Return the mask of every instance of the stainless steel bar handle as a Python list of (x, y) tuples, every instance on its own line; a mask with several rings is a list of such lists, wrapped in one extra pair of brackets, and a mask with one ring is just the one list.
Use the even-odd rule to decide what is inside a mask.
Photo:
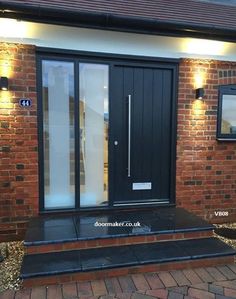
[(128, 95), (128, 177), (132, 176), (131, 175), (131, 95)]

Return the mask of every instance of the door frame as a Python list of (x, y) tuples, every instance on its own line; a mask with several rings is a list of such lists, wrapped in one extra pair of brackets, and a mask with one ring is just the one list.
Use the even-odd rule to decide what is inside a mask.
[[(168, 204), (163, 204), (166, 206), (175, 205), (176, 170), (176, 152), (177, 130), (177, 104), (179, 59), (140, 56), (91, 52), (68, 50), (52, 48), (36, 47), (36, 54), (37, 101), (38, 133), (38, 157), (39, 179), (39, 213), (46, 213), (76, 211), (90, 211), (99, 210), (133, 208), (132, 206), (125, 206), (119, 207), (113, 205), (114, 183), (114, 173), (112, 169), (113, 161), (112, 153), (113, 145), (111, 145), (112, 135), (112, 127), (109, 122), (108, 165), (109, 189), (107, 206), (89, 207), (84, 207), (80, 208), (80, 201), (79, 164), (78, 154), (79, 150), (79, 109), (79, 71), (78, 66), (79, 62), (88, 63), (97, 63), (109, 65), (109, 101), (111, 97), (112, 83), (112, 68), (117, 65), (140, 67), (147, 67), (167, 69), (172, 70), (173, 78), (172, 104), (171, 119), (171, 133), (170, 176), (170, 200)], [(44, 157), (43, 152), (44, 148), (43, 139), (43, 116), (42, 93), (42, 59), (51, 60), (59, 60), (74, 62), (75, 70), (74, 69), (75, 78), (75, 82), (74, 86), (75, 90), (75, 140), (75, 180), (78, 184), (75, 184), (75, 208), (71, 209), (65, 209), (45, 210), (44, 203)], [(147, 205), (141, 204), (134, 208), (148, 207)], [(150, 206), (161, 206), (161, 204), (153, 204), (149, 203)], [(109, 107), (109, 116), (110, 114), (110, 106)]]

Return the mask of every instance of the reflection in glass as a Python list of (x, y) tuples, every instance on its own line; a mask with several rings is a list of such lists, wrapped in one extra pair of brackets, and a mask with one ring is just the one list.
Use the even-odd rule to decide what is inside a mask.
[(45, 199), (45, 209), (66, 208), (73, 208), (75, 205), (74, 187), (75, 183), (75, 172), (74, 161), (75, 157), (74, 150), (74, 64), (70, 62), (56, 61), (50, 61), (46, 60), (42, 62), (42, 71), (43, 119), (44, 154), (44, 177)]
[(226, 95), (226, 94), (222, 96), (222, 114), (221, 129), (221, 133), (224, 134), (236, 134), (236, 95)]
[(84, 63), (80, 63), (79, 69), (79, 73), (80, 117), (80, 206), (91, 206), (106, 205), (108, 200), (108, 121), (109, 117), (108, 108), (108, 66), (106, 65)]

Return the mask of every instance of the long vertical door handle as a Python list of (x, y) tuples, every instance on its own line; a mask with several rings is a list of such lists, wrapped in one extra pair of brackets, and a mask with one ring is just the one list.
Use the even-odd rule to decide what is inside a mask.
[(132, 176), (131, 175), (131, 95), (128, 95), (128, 168), (127, 166), (128, 172), (128, 177)]

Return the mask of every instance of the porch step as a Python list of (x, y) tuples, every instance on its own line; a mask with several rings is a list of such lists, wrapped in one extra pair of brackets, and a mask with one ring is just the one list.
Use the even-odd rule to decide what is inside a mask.
[[(60, 216), (42, 217), (34, 218), (29, 224), (24, 243), (26, 254), (41, 253), (88, 248), (111, 246), (119, 246), (123, 245), (164, 241), (203, 238), (212, 236), (214, 227), (202, 219), (180, 208), (159, 208), (155, 210), (137, 211), (124, 211), (112, 213), (105, 213), (98, 215), (79, 215)], [(126, 223), (123, 226), (103, 226), (107, 223)], [(140, 226), (126, 226), (127, 222), (133, 224), (140, 223)]]
[(67, 241), (48, 244), (25, 246), (25, 252), (27, 255), (41, 253), (59, 252), (64, 251), (80, 249), (98, 248), (110, 246), (117, 246), (137, 244), (145, 243), (145, 244), (149, 243), (165, 241), (174, 240), (180, 240), (197, 239), (209, 237), (213, 237), (213, 230), (207, 231), (188, 231), (180, 233), (168, 233), (162, 234), (158, 233), (149, 235), (131, 236), (127, 237), (123, 236), (121, 237), (97, 238), (89, 240), (79, 240), (67, 242)]
[(161, 271), (162, 270), (179, 269), (232, 263), (234, 259), (235, 250), (216, 238), (203, 238), (201, 239), (184, 240), (161, 242), (157, 242), (150, 244), (123, 245), (118, 247), (111, 247), (87, 249), (50, 253), (26, 255), (24, 258), (21, 271), (21, 277), (25, 286), (61, 283), (66, 281), (85, 280), (96, 279), (133, 273)]

